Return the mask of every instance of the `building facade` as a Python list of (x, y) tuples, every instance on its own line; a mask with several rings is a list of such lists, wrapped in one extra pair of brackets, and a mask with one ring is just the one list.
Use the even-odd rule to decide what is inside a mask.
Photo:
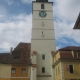
[[(19, 43), (17, 47), (12, 50), (12, 47), (10, 53), (1, 53), (0, 56), (0, 80), (80, 80), (80, 47), (77, 47), (73, 46), (67, 47), (60, 49), (56, 52), (55, 32), (54, 28), (53, 17), (53, 2), (48, 2), (48, 0), (37, 0), (32, 2), (32, 32), (31, 43)], [(80, 25), (80, 14), (77, 21), (78, 22), (74, 25), (79, 27)]]
[(76, 21), (73, 29), (80, 29), (80, 12)]
[(72, 46), (70, 47), (66, 47), (62, 49), (61, 49), (58, 51), (57, 52), (54, 56), (54, 62), (53, 67), (55, 71), (55, 76), (54, 74), (55, 78), (54, 80), (80, 80), (80, 47), (76, 47)]
[(11, 49), (11, 53), (0, 53), (0, 80), (30, 80), (30, 78), (31, 70), (30, 70), (32, 65), (30, 57), (30, 48), (31, 44), (29, 43), (19, 43), (19, 45), (12, 51)]
[[(51, 52), (52, 52), (56, 51), (55, 36), (54, 32), (55, 30), (54, 31), (53, 18), (53, 11), (52, 6), (53, 8), (53, 2), (48, 2), (48, 0), (35, 0), (37, 1), (33, 1), (32, 4), (32, 32), (31, 47), (31, 53), (32, 57), (31, 55), (32, 64), (36, 65), (36, 66), (34, 69), (32, 66), (31, 73), (31, 80), (53, 80), (53, 68), (52, 70), (53, 58)], [(35, 56), (34, 54), (35, 52)]]
[(37, 0), (32, 2), (32, 34), (31, 43), (21, 43), (12, 51), (11, 49), (11, 52), (6, 54), (7, 53), (1, 53), (0, 56), (0, 80), (24, 80), (22, 79), (27, 80), (53, 80), (54, 76), (53, 75), (54, 71), (52, 67), (53, 63), (53, 54), (56, 50), (55, 38), (55, 34), (53, 33), (55, 33), (53, 21), (53, 11), (52, 6), (53, 8), (53, 2), (48, 2), (48, 0)]

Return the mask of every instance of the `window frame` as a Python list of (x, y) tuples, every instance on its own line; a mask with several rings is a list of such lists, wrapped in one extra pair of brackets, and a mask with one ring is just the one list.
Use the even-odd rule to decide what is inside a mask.
[(14, 74), (16, 73), (16, 68), (11, 68), (11, 73)]
[(45, 67), (42, 67), (42, 73), (45, 73)]
[(45, 9), (45, 6), (42, 2), (41, 7), (41, 9)]
[(26, 74), (26, 68), (22, 68), (22, 74)]
[(77, 51), (74, 51), (74, 57), (78, 57), (78, 55)]
[(45, 60), (45, 54), (42, 54), (42, 60)]
[[(74, 68), (74, 64), (68, 64), (69, 69), (69, 73), (72, 74), (74, 74)], [(70, 73), (70, 65), (72, 65), (73, 67), (73, 73)]]

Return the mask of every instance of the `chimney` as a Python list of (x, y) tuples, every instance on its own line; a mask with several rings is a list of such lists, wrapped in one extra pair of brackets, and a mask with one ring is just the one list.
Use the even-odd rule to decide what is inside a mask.
[(12, 52), (13, 48), (11, 46), (10, 51), (10, 55), (12, 55)]

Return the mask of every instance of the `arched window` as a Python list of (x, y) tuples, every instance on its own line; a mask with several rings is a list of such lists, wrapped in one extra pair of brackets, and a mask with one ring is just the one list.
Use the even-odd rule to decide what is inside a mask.
[(44, 9), (45, 8), (44, 4), (41, 4), (41, 9)]

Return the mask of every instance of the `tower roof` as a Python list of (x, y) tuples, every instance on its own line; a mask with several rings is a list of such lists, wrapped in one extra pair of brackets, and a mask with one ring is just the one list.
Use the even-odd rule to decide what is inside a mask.
[(26, 65), (31, 65), (32, 63), (31, 62), (30, 55), (31, 47), (31, 43), (19, 43), (17, 47), (13, 50), (11, 56), (10, 53), (0, 53), (0, 63), (3, 64), (13, 64)]
[(73, 29), (80, 29), (80, 12), (79, 14), (75, 24)]
[(48, 2), (48, 0), (36, 0), (36, 2)]

